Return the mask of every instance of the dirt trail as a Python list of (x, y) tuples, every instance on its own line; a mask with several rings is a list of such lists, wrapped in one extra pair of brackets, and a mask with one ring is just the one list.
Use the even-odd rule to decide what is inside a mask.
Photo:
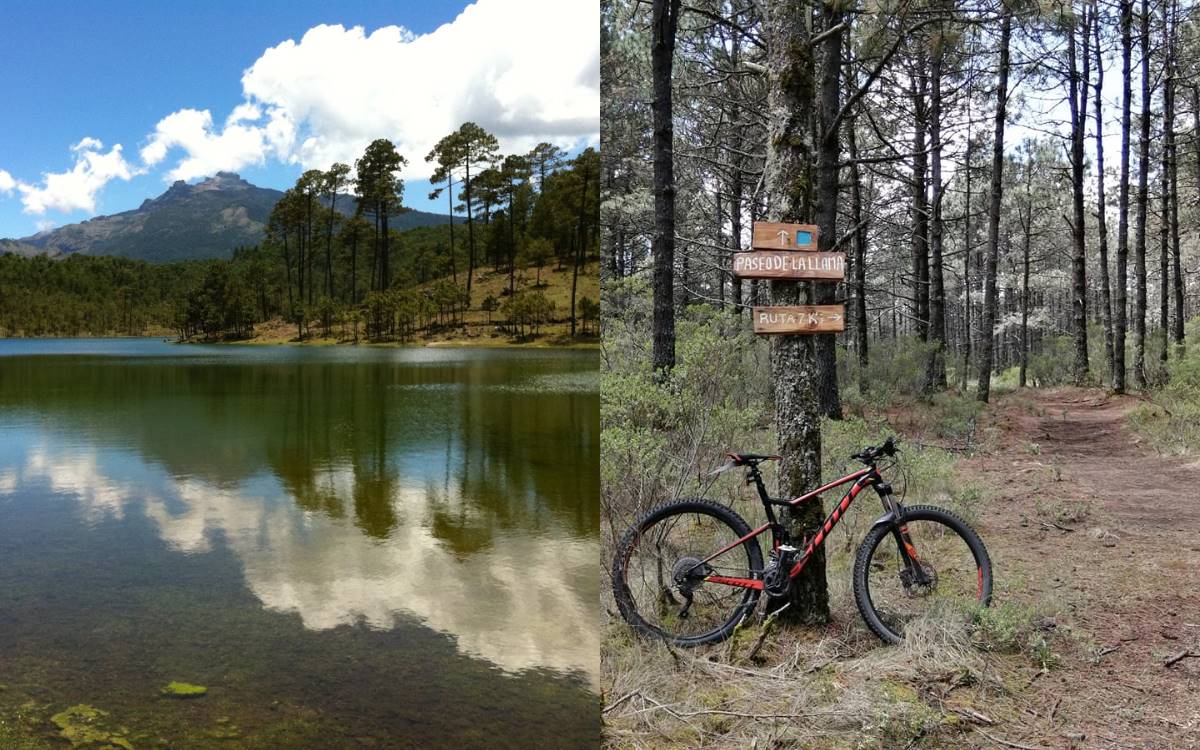
[(1168, 667), (1163, 662), (1186, 651), (1200, 654), (1200, 462), (1161, 456), (1142, 444), (1127, 425), (1126, 416), (1140, 402), (1134, 397), (1116, 397), (1094, 389), (1059, 389), (1021, 393), (1000, 400), (992, 418), (996, 448), (965, 462), (966, 477), (990, 489), (982, 514), (985, 537), (995, 562), (999, 584), (998, 599), (1045, 604), (1058, 611), (1043, 624), (1063, 637), (1054, 640), (1065, 653), (1062, 668), (1032, 676), (1020, 728), (1011, 723), (986, 730), (1012, 747), (1095, 748), (1200, 748), (1200, 658), (1185, 657)]

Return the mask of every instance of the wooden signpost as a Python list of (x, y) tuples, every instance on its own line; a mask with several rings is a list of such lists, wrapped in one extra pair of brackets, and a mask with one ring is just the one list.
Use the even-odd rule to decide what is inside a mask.
[[(818, 252), (819, 229), (813, 225), (767, 222), (754, 222), (752, 229), (752, 252), (734, 253), (732, 273), (738, 278), (831, 282), (843, 281), (845, 272), (845, 253)], [(753, 307), (753, 328), (756, 335), (838, 333), (845, 329), (844, 305), (814, 305)]]
[(742, 278), (840, 281), (844, 279), (845, 269), (845, 253), (777, 251), (736, 252), (733, 256), (733, 276)]
[(752, 229), (752, 247), (756, 250), (765, 250), (816, 251), (818, 247), (819, 231), (817, 226), (813, 225), (767, 222), (754, 222)]
[(834, 333), (844, 331), (845, 326), (844, 305), (814, 305), (757, 307), (753, 308), (753, 326), (755, 334), (801, 334)]

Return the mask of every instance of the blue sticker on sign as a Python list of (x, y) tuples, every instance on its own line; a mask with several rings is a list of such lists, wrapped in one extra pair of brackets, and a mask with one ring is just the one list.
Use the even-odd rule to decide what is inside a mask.
[(798, 231), (796, 234), (796, 240), (795, 244), (798, 246), (805, 246), (813, 244), (812, 234), (807, 231)]

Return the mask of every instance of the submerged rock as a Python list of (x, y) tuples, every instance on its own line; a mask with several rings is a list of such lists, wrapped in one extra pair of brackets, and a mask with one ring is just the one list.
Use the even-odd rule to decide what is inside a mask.
[(173, 681), (161, 690), (161, 694), (167, 697), (185, 699), (202, 697), (208, 692), (206, 687), (178, 681)]
[(71, 743), (72, 747), (102, 748), (126, 750), (134, 750), (133, 745), (125, 738), (100, 726), (108, 713), (87, 704), (78, 704), (52, 716), (50, 721), (60, 729), (60, 735)]

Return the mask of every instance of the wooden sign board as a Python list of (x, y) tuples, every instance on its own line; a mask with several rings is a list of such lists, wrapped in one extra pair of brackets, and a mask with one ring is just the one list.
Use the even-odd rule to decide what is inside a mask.
[(764, 222), (754, 222), (752, 228), (752, 247), (756, 250), (789, 250), (816, 251), (818, 247), (819, 231), (816, 225)]
[(807, 334), (841, 332), (845, 327), (844, 305), (807, 305), (803, 306), (753, 307), (753, 326), (755, 334)]
[(845, 279), (845, 253), (772, 251), (734, 252), (733, 257), (733, 275), (739, 278), (813, 280), (838, 281)]

